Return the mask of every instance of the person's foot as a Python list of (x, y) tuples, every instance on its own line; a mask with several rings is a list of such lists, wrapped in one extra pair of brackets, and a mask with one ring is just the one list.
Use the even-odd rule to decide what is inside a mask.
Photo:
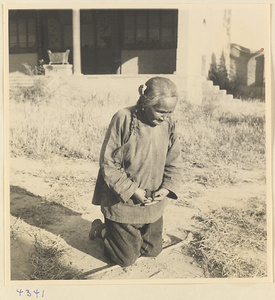
[(92, 222), (92, 224), (91, 229), (89, 233), (89, 236), (90, 240), (94, 240), (96, 238), (102, 238), (102, 234), (101, 234), (103, 229), (105, 229), (105, 224), (99, 219), (97, 219)]

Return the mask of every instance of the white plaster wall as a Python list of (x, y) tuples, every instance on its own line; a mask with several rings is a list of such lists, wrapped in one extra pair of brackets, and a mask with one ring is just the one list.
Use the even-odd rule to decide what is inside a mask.
[(183, 82), (184, 88), (186, 91), (187, 100), (193, 103), (201, 103), (202, 99), (202, 63), (204, 47), (202, 47), (203, 33), (203, 22), (205, 14), (205, 10), (197, 8), (193, 9), (188, 8), (179, 10), (178, 34), (177, 67), (176, 74), (180, 76), (186, 80)]
[[(214, 53), (216, 57), (217, 64), (219, 64), (222, 53), (224, 54), (226, 61), (226, 66), (229, 72), (230, 68), (230, 45), (231, 39), (230, 28), (230, 24), (225, 24), (225, 18), (228, 17), (230, 13), (226, 7), (219, 7), (219, 4), (217, 7), (211, 6), (212, 9), (208, 8), (205, 15), (207, 30), (207, 43), (205, 51), (207, 56), (208, 67), (210, 67), (211, 62), (212, 58), (212, 54)], [(229, 35), (227, 29), (228, 25)]]

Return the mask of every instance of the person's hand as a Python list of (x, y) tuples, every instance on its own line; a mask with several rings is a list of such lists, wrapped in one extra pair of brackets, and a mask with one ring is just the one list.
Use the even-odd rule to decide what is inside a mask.
[(145, 190), (138, 188), (137, 188), (133, 195), (136, 200), (141, 204), (143, 204), (147, 202), (149, 200), (146, 198), (146, 194)]
[(154, 192), (153, 196), (153, 200), (156, 201), (161, 201), (169, 194), (169, 190), (168, 190), (164, 188), (160, 188), (160, 189)]
[(159, 202), (160, 201), (161, 201), (169, 194), (169, 190), (165, 189), (166, 188), (162, 188), (158, 190), (153, 193), (152, 198), (151, 198), (147, 200), (150, 200), (145, 203), (146, 207), (148, 205), (153, 205)]

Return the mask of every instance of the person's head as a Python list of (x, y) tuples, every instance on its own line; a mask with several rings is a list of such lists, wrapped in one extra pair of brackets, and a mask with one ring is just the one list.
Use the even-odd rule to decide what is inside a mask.
[(139, 89), (140, 97), (137, 103), (141, 108), (144, 113), (146, 118), (150, 125), (155, 126), (161, 124), (174, 110), (176, 106), (178, 98), (177, 89), (174, 83), (170, 79), (162, 77), (155, 77), (148, 80), (145, 84), (140, 86)]

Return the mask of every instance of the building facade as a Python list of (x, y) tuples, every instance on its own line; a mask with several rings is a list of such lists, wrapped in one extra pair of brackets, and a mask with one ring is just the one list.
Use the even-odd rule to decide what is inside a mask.
[(202, 97), (202, 85), (207, 79), (213, 53), (218, 57), (222, 54), (225, 58), (226, 64), (230, 69), (230, 23), (231, 11), (227, 9), (220, 9), (216, 10), (204, 8), (198, 9), (183, 9), (179, 6), (172, 9), (69, 9), (9, 10), (9, 69), (10, 73), (26, 71), (24, 64), (33, 68), (38, 65), (39, 61), (43, 60), (46, 66), (50, 63), (48, 51), (60, 53), (70, 49), (68, 63), (69, 73), (76, 75), (85, 75), (92, 78), (100, 75), (125, 80), (126, 78), (141, 77), (147, 78), (153, 75), (158, 74), (170, 77), (176, 82), (180, 91), (185, 93), (189, 101), (201, 103)]
[[(38, 59), (43, 59), (47, 64), (49, 60), (47, 50), (54, 52), (64, 52), (70, 48), (69, 63), (73, 65), (75, 60), (81, 59), (81, 73), (89, 75), (94, 74), (173, 74), (176, 70), (177, 28), (177, 10), (78, 10), (80, 24), (75, 24), (79, 19), (73, 15), (73, 10), (23, 10), (9, 11), (9, 48), (11, 57), (10, 62), (10, 71), (18, 70), (18, 60), (25, 61), (31, 65), (37, 64)], [(79, 41), (73, 39), (73, 25), (80, 27)], [(74, 54), (74, 45), (80, 48), (81, 57), (76, 58)]]

